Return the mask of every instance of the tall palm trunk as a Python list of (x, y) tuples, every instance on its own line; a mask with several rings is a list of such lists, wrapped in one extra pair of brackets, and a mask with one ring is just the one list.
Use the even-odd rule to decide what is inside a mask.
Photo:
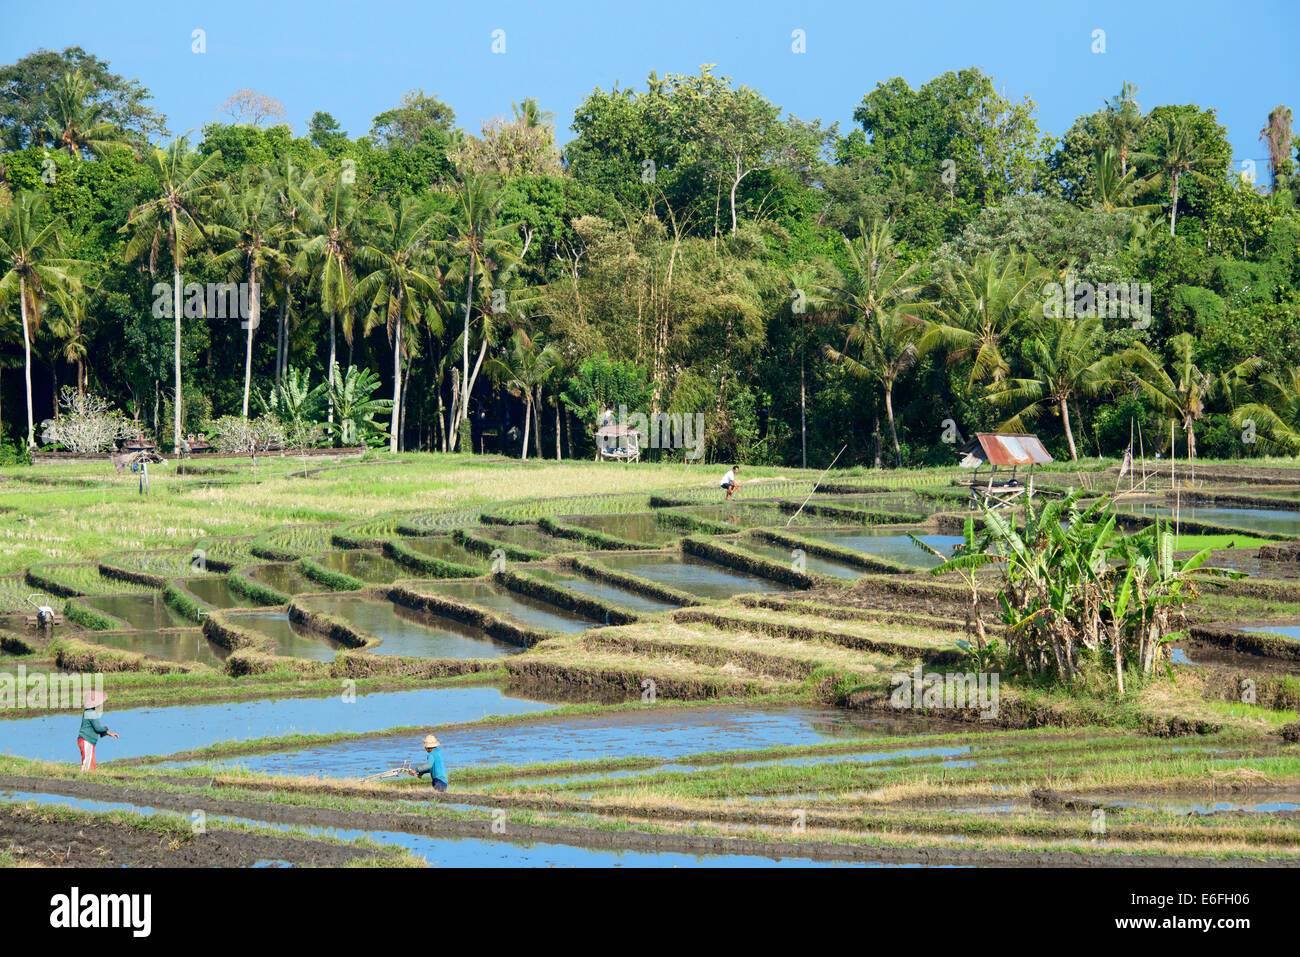
[[(327, 370), (327, 381), (332, 381), (335, 366), (337, 353), (336, 349), (335, 312), (330, 310), (330, 347), (329, 362)], [(328, 423), (332, 426), (334, 419), (334, 409), (333, 396), (328, 395)]]
[(275, 383), (279, 386), (283, 377), (283, 372), (287, 364), (287, 308), (289, 296), (289, 284), (287, 280), (283, 283), (283, 294), (277, 331), (277, 345)]
[(533, 400), (531, 390), (525, 390), (526, 399), (525, 418), (525, 426), (521, 451), (521, 460), (526, 461), (528, 452), (528, 446), (532, 416), (532, 412)]
[(556, 458), (557, 462), (561, 460), (561, 418), (560, 401), (557, 395), (555, 402), (555, 436)]
[(399, 313), (396, 324), (394, 336), (394, 374), (392, 420), (390, 431), (390, 454), (396, 454), (398, 450), (398, 441), (402, 392), (401, 387), (401, 351), (402, 321)]
[(1180, 186), (1180, 173), (1173, 173), (1173, 187), (1170, 232), (1171, 237), (1175, 235), (1175, 229)]
[(896, 459), (896, 467), (902, 468), (901, 449), (897, 434), (894, 413), (892, 405), (892, 382), (885, 383), (885, 402), (888, 422)]
[[(463, 338), (463, 360), (462, 383), (469, 384), (469, 328), (471, 315), (475, 259), (471, 253), (469, 264)], [(456, 426), (452, 440), (454, 450), (458, 441), (460, 429), (460, 423), (468, 418), (469, 411), (470, 389), (465, 388), (460, 406), (460, 410), (456, 417)]]
[(249, 402), (251, 383), (251, 367), (254, 335), (260, 320), (260, 290), (257, 278), (257, 273), (255, 269), (250, 272), (249, 315), (244, 318), (247, 326), (245, 370), (242, 404), (242, 417), (246, 420), (248, 416)]
[[(182, 396), (181, 373), (181, 276), (179, 265), (176, 261), (176, 252), (173, 248), (173, 261), (174, 265), (173, 284), (174, 326), (175, 330), (174, 345), (174, 453), (178, 455), (182, 439), (181, 428), (181, 410)], [(173, 218), (173, 235), (175, 235), (175, 227)]]
[(536, 458), (540, 460), (542, 457), (541, 445), (542, 433), (540, 418), (540, 412), (543, 402), (543, 392), (539, 384), (536, 390), (536, 398), (532, 405), (534, 428), (534, 450)]
[(1070, 421), (1070, 417), (1068, 403), (1068, 398), (1062, 397), (1059, 401), (1059, 407), (1070, 453), (1072, 461), (1078, 461), (1077, 452)]
[(25, 279), (20, 271), (19, 277), (20, 301), (20, 309), (23, 333), (25, 368), (27, 419), (27, 441), (29, 450), (34, 447), (34, 429), (33, 398), (31, 374), (31, 339), (27, 313), (27, 301), (25, 293)]

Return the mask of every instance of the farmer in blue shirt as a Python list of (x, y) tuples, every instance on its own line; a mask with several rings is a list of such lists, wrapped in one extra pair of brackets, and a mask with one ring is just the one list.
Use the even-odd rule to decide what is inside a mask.
[(118, 738), (117, 734), (112, 732), (103, 724), (101, 708), (105, 700), (106, 696), (99, 692), (92, 691), (87, 693), (84, 703), (87, 707), (83, 710), (81, 726), (79, 730), (78, 745), (81, 756), (80, 770), (84, 772), (96, 769), (96, 746), (99, 740), (104, 737)]
[(413, 773), (417, 776), (430, 775), (432, 785), (438, 792), (445, 792), (448, 788), (448, 781), (446, 768), (439, 747), (439, 740), (432, 734), (427, 734), (423, 740), (423, 745), (428, 755), (428, 763), (415, 767)]

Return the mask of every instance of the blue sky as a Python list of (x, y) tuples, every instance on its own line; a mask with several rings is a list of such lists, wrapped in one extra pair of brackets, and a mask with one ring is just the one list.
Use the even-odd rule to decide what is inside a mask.
[[(250, 87), (285, 102), (290, 122), (301, 133), (314, 109), (330, 111), (353, 136), (367, 132), (372, 116), (394, 105), (408, 88), (421, 87), (452, 105), (461, 124), (472, 131), (528, 94), (556, 114), (559, 139), (567, 141), (574, 108), (593, 87), (641, 85), (648, 72), (694, 72), (702, 62), (717, 63), (718, 71), (757, 88), (788, 111), (850, 126), (853, 107), (878, 82), (900, 74), (914, 87), (946, 70), (979, 65), (1011, 98), (1033, 97), (1043, 129), (1060, 135), (1080, 113), (1093, 111), (1127, 79), (1137, 84), (1141, 106), (1192, 102), (1217, 109), (1239, 160), (1266, 155), (1258, 136), (1270, 109), (1282, 101), (1300, 111), (1300, 2), (1293, 0), (1146, 2), (950, 2), (946, 0), (830, 2), (683, 2), (679, 0), (498, 2), (463, 5), (431, 2), (342, 2), (143, 0), (133, 2), (0, 0), (0, 62), (10, 63), (34, 49), (80, 45), (146, 85), (178, 134), (219, 117), (213, 108), (240, 87)], [(206, 31), (206, 54), (191, 52), (194, 29)], [(1092, 53), (1093, 30), (1105, 30), (1106, 53)], [(807, 53), (793, 54), (791, 33), (805, 32)], [(492, 53), (493, 30), (505, 30), (505, 54)]]

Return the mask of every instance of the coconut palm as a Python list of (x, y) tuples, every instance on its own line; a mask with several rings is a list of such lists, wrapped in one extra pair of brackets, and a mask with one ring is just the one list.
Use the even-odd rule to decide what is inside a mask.
[(461, 423), (468, 419), (470, 399), (477, 373), (486, 352), (488, 338), (482, 337), (474, 377), (469, 373), (469, 335), (476, 279), (494, 271), (506, 273), (518, 263), (521, 253), (518, 247), (517, 226), (512, 224), (498, 225), (497, 220), (502, 201), (486, 179), (471, 175), (465, 177), (458, 190), (451, 221), (451, 237), (447, 243), (450, 257), (458, 261), (449, 278), (466, 281), (464, 328), (461, 338), (462, 357), (460, 409), (455, 418), (452, 441), (456, 441)]
[(1156, 168), (1146, 181), (1154, 188), (1166, 186), (1170, 196), (1170, 236), (1175, 234), (1177, 210), (1183, 176), (1189, 176), (1207, 183), (1212, 181), (1201, 170), (1212, 162), (1212, 158), (1197, 137), (1190, 117), (1183, 114), (1164, 115), (1157, 124), (1157, 140), (1154, 153), (1141, 155), (1154, 163)]
[(1028, 316), (1040, 293), (1045, 274), (1031, 256), (993, 252), (979, 255), (973, 263), (944, 268), (939, 283), (940, 298), (935, 308), (938, 317), (927, 324), (917, 348), (923, 353), (938, 348), (945, 352), (949, 366), (968, 359), (972, 360), (968, 386), (989, 380), (999, 384), (1010, 368), (1002, 353), (1002, 346)]
[(919, 356), (916, 344), (921, 334), (921, 327), (915, 319), (899, 310), (883, 314), (875, 320), (855, 323), (848, 328), (844, 349), (837, 350), (828, 345), (823, 348), (827, 357), (842, 364), (851, 375), (878, 382), (882, 387), (886, 411), (897, 467), (902, 467), (901, 448), (898, 437), (892, 399), (895, 384), (916, 362)]
[(440, 275), (434, 252), (433, 235), (437, 220), (433, 212), (414, 197), (402, 197), (395, 208), (385, 204), (378, 207), (373, 231), (367, 243), (358, 248), (356, 262), (368, 272), (355, 288), (355, 301), (367, 310), (364, 321), (366, 331), (383, 322), (393, 345), (394, 365), (392, 424), (390, 432), (390, 453), (398, 452), (404, 326), (417, 326), (427, 316), (437, 316), (436, 310), (428, 307), (441, 298)]
[(30, 449), (35, 443), (31, 365), (31, 344), (50, 296), (72, 297), (81, 294), (77, 269), (87, 264), (66, 257), (58, 220), (50, 215), (44, 199), (35, 193), (20, 193), (11, 206), (0, 208), (0, 277), (0, 303), (17, 300), (23, 338), (27, 417), (27, 442)]
[(1251, 390), (1252, 398), (1237, 407), (1232, 416), (1235, 425), (1252, 430), (1265, 446), (1288, 456), (1300, 455), (1300, 366), (1292, 366), (1281, 373), (1262, 376)]
[(843, 349), (824, 346), (826, 357), (845, 366), (852, 375), (879, 381), (884, 389), (887, 415), (897, 463), (901, 468), (901, 456), (892, 404), (892, 391), (897, 379), (916, 362), (922, 323), (915, 313), (930, 304), (917, 302), (921, 287), (918, 264), (904, 265), (897, 257), (889, 224), (876, 220), (869, 231), (860, 219), (856, 239), (844, 239), (847, 266), (831, 284), (815, 286), (815, 306), (841, 321), (845, 342)]
[(316, 181), (316, 174), (297, 165), (291, 156), (286, 156), (278, 169), (265, 171), (264, 178), (273, 190), (279, 215), (287, 227), (280, 236), (281, 249), (284, 254), (283, 266), (276, 276), (280, 283), (281, 290), (277, 328), (277, 343), (275, 373), (275, 381), (279, 382), (288, 363), (289, 347), (289, 309), (292, 304), (291, 285), (302, 277), (295, 266), (297, 250), (302, 241), (303, 209), (311, 204), (305, 198), (314, 192)]
[(269, 275), (284, 275), (291, 267), (284, 245), (290, 224), (280, 217), (275, 191), (266, 182), (246, 182), (241, 184), (221, 183), (214, 206), (214, 220), (207, 229), (217, 246), (225, 250), (214, 258), (215, 265), (226, 270), (228, 279), (235, 280), (244, 277), (249, 286), (249, 315), (241, 317), (246, 330), (244, 383), (241, 416), (246, 419), (249, 411), (253, 341), (260, 322), (262, 279)]
[(1101, 115), (1101, 124), (1106, 146), (1114, 150), (1117, 156), (1121, 178), (1126, 177), (1129, 171), (1128, 161), (1138, 136), (1147, 122), (1136, 101), (1137, 87), (1125, 79), (1120, 91), (1113, 99), (1105, 101), (1106, 109)]
[[(323, 311), (329, 314), (329, 371), (337, 364), (336, 322), (339, 314), (345, 314), (344, 331), (350, 342), (351, 333), (350, 310), (353, 297), (355, 257), (358, 244), (358, 213), (352, 188), (345, 173), (341, 171), (319, 191), (314, 202), (297, 188), (290, 188), (302, 220), (303, 239), (294, 265), (299, 273), (310, 277), (311, 288), (317, 293)], [(333, 407), (330, 403), (328, 421), (333, 423)]]
[(52, 116), (46, 128), (46, 133), (59, 149), (74, 157), (87, 153), (98, 157), (113, 151), (127, 149), (139, 155), (123, 130), (104, 118), (105, 105), (94, 101), (95, 85), (80, 69), (65, 72), (52, 86)]
[(1094, 171), (1094, 202), (1105, 213), (1121, 211), (1145, 213), (1159, 209), (1159, 204), (1134, 204), (1134, 195), (1139, 185), (1135, 170), (1125, 170), (1120, 155), (1113, 146), (1096, 151)]
[(84, 395), (87, 387), (87, 364), (90, 352), (91, 322), (87, 309), (87, 296), (81, 293), (81, 286), (84, 280), (74, 272), (73, 276), (77, 280), (73, 287), (57, 291), (53, 301), (56, 307), (49, 315), (49, 329), (60, 344), (60, 350), (65, 361), (75, 367), (78, 395)]
[(1189, 332), (1174, 337), (1171, 343), (1171, 361), (1167, 364), (1140, 343), (1128, 351), (1126, 358), (1134, 367), (1136, 384), (1164, 416), (1179, 423), (1187, 437), (1188, 458), (1194, 461), (1196, 453), (1195, 423), (1204, 417), (1208, 402), (1217, 395), (1228, 392), (1234, 384), (1250, 378), (1261, 365), (1261, 359), (1250, 358), (1217, 375), (1199, 368), (1193, 359), (1195, 340)]
[(1070, 402), (1081, 397), (1092, 398), (1120, 380), (1124, 362), (1118, 354), (1102, 355), (1104, 328), (1099, 318), (1072, 319), (1047, 319), (1023, 347), (1029, 373), (1026, 377), (1007, 379), (990, 389), (987, 400), (994, 408), (1016, 410), (1002, 425), (1003, 430), (1021, 432), (1046, 409), (1060, 417), (1072, 459), (1077, 461), (1078, 457), (1070, 416)]
[[(487, 366), (489, 375), (512, 394), (523, 399), (525, 406), (525, 425), (520, 459), (527, 460), (530, 429), (536, 420), (536, 430), (540, 432), (539, 410), (541, 389), (562, 364), (560, 355), (554, 344), (544, 344), (521, 329), (514, 331), (504, 356), (490, 359)], [(534, 442), (538, 457), (540, 457), (540, 437), (534, 432)]]
[(166, 149), (156, 148), (147, 156), (147, 165), (156, 179), (156, 196), (133, 208), (122, 230), (130, 234), (124, 253), (127, 262), (145, 258), (151, 275), (155, 273), (160, 252), (165, 245), (172, 264), (172, 307), (174, 322), (174, 446), (178, 451), (182, 440), (181, 421), (182, 397), (181, 366), (182, 270), (188, 253), (204, 241), (203, 205), (212, 192), (212, 179), (220, 161), (220, 150), (204, 157), (190, 151), (187, 137), (181, 136)]

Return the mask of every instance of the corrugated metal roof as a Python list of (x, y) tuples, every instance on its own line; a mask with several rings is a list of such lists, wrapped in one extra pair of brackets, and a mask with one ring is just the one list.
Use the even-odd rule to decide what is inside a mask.
[(986, 461), (996, 466), (1044, 464), (1053, 460), (1036, 435), (1026, 434), (977, 433), (974, 438), (963, 450), (965, 455), (961, 466), (974, 468)]

